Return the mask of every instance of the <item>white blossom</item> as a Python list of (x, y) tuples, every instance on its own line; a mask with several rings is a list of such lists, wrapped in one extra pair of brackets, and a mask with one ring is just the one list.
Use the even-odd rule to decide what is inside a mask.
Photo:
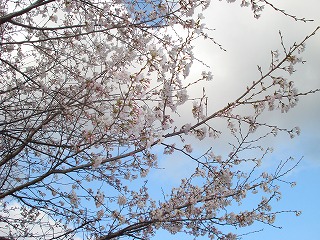
[(184, 146), (184, 150), (185, 149), (187, 153), (191, 153), (193, 150), (191, 145), (189, 144), (188, 144)]
[(125, 205), (127, 202), (127, 200), (125, 196), (124, 195), (120, 195), (119, 197), (118, 195), (118, 200), (117, 201), (119, 205)]

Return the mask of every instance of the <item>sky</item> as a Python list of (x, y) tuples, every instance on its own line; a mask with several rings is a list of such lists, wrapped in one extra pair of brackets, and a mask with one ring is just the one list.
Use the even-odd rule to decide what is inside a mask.
[[(249, 8), (240, 8), (240, 1), (229, 3), (222, 1), (213, 0), (210, 7), (203, 13), (206, 18), (206, 23), (209, 28), (215, 29), (211, 34), (217, 42), (221, 44), (228, 51), (224, 52), (208, 41), (200, 41), (195, 44), (195, 55), (209, 65), (214, 76), (213, 81), (206, 85), (206, 93), (210, 96), (211, 106), (218, 108), (229, 100), (234, 99), (247, 82), (251, 82), (256, 79), (259, 74), (257, 70), (257, 65), (267, 70), (270, 62), (270, 50), (281, 49), (279, 33), (280, 30), (288, 47), (295, 42), (300, 42), (318, 26), (320, 26), (320, 17), (319, 13), (320, 5), (319, 0), (298, 0), (268, 1), (279, 8), (300, 18), (313, 19), (313, 22), (298, 22), (266, 6), (259, 19), (254, 19), (252, 13)], [(297, 186), (293, 188), (284, 188), (282, 200), (273, 205), (274, 209), (301, 210), (302, 214), (298, 218), (291, 214), (280, 215), (276, 221), (276, 225), (283, 227), (279, 229), (257, 224), (251, 229), (256, 230), (265, 229), (261, 232), (249, 235), (242, 238), (259, 240), (268, 239), (278, 240), (319, 239), (320, 231), (320, 207), (318, 203), (320, 196), (320, 128), (319, 122), (320, 116), (320, 92), (300, 99), (298, 106), (286, 114), (270, 113), (268, 120), (283, 126), (289, 127), (299, 126), (302, 131), (301, 135), (295, 139), (291, 139), (286, 136), (280, 136), (267, 143), (275, 149), (272, 158), (277, 159), (284, 159), (292, 155), (297, 159), (304, 158), (299, 166), (287, 177), (291, 180), (297, 182)], [(296, 72), (291, 77), (296, 83), (297, 88), (302, 91), (320, 88), (320, 32), (307, 42), (305, 51), (302, 56), (306, 63), (298, 67)], [(165, 179), (162, 174), (154, 174), (155, 181), (172, 182), (175, 178), (178, 183), (186, 163), (181, 160), (159, 162), (160, 166), (167, 169)], [(153, 239), (193, 239), (184, 235), (171, 235), (162, 231)], [(191, 70), (191, 76), (200, 73), (204, 66), (196, 65)], [(194, 95), (201, 93), (194, 89)]]

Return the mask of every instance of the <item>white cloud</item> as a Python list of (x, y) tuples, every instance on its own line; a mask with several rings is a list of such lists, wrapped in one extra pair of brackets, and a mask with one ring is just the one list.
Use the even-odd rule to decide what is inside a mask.
[[(38, 212), (29, 207), (25, 207), (25, 211), (22, 211), (22, 205), (16, 202), (12, 202), (8, 205), (3, 199), (0, 202), (1, 213), (1, 217), (0, 219), (4, 219), (5, 221), (0, 220), (0, 236), (11, 236), (15, 239), (35, 240), (36, 239), (51, 239), (55, 237), (59, 236), (65, 233), (65, 229), (61, 227), (58, 221), (55, 221), (49, 216), (46, 213), (39, 211)], [(24, 233), (27, 233), (28, 235), (33, 234), (33, 237), (25, 237)], [(75, 236), (72, 240), (81, 240), (81, 238)]]

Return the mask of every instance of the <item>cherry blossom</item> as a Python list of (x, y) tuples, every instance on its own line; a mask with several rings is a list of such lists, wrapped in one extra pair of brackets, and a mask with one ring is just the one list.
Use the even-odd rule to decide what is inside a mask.
[[(244, 88), (237, 98), (217, 110), (213, 110), (204, 89), (202, 96), (192, 96), (192, 88), (205, 81), (214, 82), (214, 75), (203, 62), (203, 71), (197, 76), (191, 75), (195, 61), (202, 63), (194, 53), (194, 40), (204, 38), (223, 49), (210, 35), (212, 31), (206, 27), (203, 11), (210, 5), (209, 0), (151, 1), (112, 0), (108, 1), (52, 0), (17, 1), (3, 0), (0, 4), (0, 154), (0, 231), (7, 229), (10, 238), (61, 239), (83, 238), (104, 240), (125, 237), (133, 239), (151, 239), (160, 228), (174, 234), (181, 232), (197, 237), (205, 236), (211, 239), (238, 239), (237, 229), (260, 222), (273, 226), (279, 213), (290, 212), (300, 216), (299, 210), (272, 211), (272, 207), (281, 197), (281, 186), (296, 183), (282, 180), (298, 163), (289, 158), (281, 161), (274, 171), (266, 172), (259, 168), (271, 152), (270, 148), (261, 146), (263, 140), (281, 133), (294, 137), (300, 134), (300, 128), (287, 129), (261, 120), (268, 111), (288, 112), (297, 105), (300, 97), (319, 91), (299, 92), (290, 76), (295, 73), (297, 64), (304, 63), (302, 56), (307, 40), (318, 32), (318, 28), (304, 39), (285, 48), (280, 32), (280, 49), (271, 51), (271, 61), (265, 72), (259, 67), (260, 77)], [(192, 173), (170, 189), (159, 189), (160, 196), (151, 196), (155, 189), (149, 189), (150, 173), (161, 170), (158, 165), (163, 155), (171, 159), (178, 158), (190, 163)], [(237, 2), (243, 7), (251, 7), (254, 18), (259, 18), (266, 6), (282, 14), (299, 21), (308, 21), (289, 14), (266, 1), (226, 0), (230, 3)], [(224, 135), (231, 139), (227, 145), (228, 154), (211, 149)], [(235, 208), (248, 200), (253, 198), (257, 202), (248, 210)], [(202, 144), (212, 146), (203, 150)], [(223, 128), (217, 121), (223, 122)]]

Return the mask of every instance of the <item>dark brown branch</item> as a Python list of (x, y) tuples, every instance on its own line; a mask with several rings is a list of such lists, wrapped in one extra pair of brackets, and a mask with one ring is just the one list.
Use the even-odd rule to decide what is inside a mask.
[(45, 5), (51, 2), (56, 1), (54, 0), (39, 0), (37, 1), (25, 8), (19, 11), (8, 14), (0, 18), (0, 25), (9, 21), (13, 18), (19, 16), (20, 16), (31, 11), (32, 10), (39, 7), (43, 5)]

